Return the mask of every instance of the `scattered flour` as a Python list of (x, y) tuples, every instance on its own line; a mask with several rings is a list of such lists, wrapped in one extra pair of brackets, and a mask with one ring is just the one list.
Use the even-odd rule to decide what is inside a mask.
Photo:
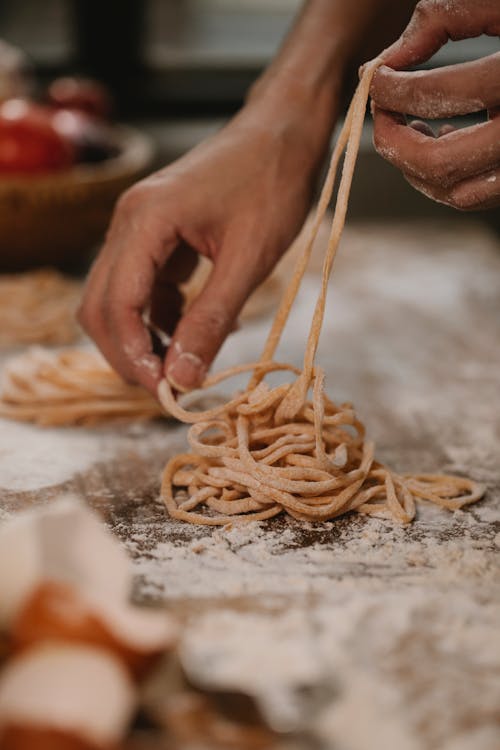
[[(121, 452), (119, 467), (126, 463), (127, 450), (143, 459), (137, 474), (117, 471), (116, 486), (97, 479), (88, 492), (132, 556), (137, 599), (165, 602), (186, 618), (182, 651), (187, 666), (199, 679), (256, 693), (277, 728), (298, 728), (311, 724), (323, 750), (498, 750), (500, 688), (500, 545), (498, 398), (499, 348), (492, 345), (499, 337), (500, 262), (496, 240), (483, 229), (456, 224), (449, 228), (396, 226), (377, 231), (373, 226), (351, 228), (346, 236), (350, 251), (340, 255), (328, 308), (320, 355), (329, 375), (329, 391), (336, 400), (352, 399), (379, 446), (379, 455), (398, 470), (459, 470), (489, 484), (487, 501), (453, 514), (431, 506), (421, 506), (417, 522), (406, 529), (380, 520), (350, 517), (316, 527), (284, 520), (212, 530), (184, 525), (169, 519), (156, 499), (157, 477), (169, 451), (183, 447), (184, 431), (140, 425), (124, 434), (70, 430), (45, 430), (4, 422), (0, 423), (0, 485), (13, 490), (35, 489), (58, 484)], [(299, 365), (318, 281), (307, 279), (292, 317), (281, 354), (282, 358)], [(219, 367), (258, 357), (268, 323), (258, 322), (231, 338), (222, 349)], [(464, 346), (464, 331), (475, 331)]]
[(309, 608), (290, 606), (278, 614), (217, 610), (192, 619), (184, 635), (183, 656), (188, 671), (207, 683), (227, 689), (241, 689), (257, 697), (272, 724), (278, 729), (308, 729), (322, 739), (324, 748), (425, 750), (446, 745), (450, 750), (466, 736), (481, 736), (480, 750), (496, 750), (500, 727), (500, 632), (497, 627), (500, 612), (500, 602), (482, 604), (482, 622), (477, 622), (478, 599), (462, 591), (452, 592), (445, 600), (427, 587), (419, 586), (410, 590), (379, 593), (355, 589)]
[(495, 507), (488, 505), (483, 505), (477, 507), (476, 512), (480, 519), (486, 523), (493, 523), (495, 522), (500, 523), (500, 508)]
[(55, 429), (39, 428), (35, 426), (0, 420), (0, 488), (15, 491), (28, 491), (61, 484), (70, 479), (77, 473), (84, 472), (96, 462), (106, 457), (101, 442), (94, 434), (74, 429), (59, 430)]
[(290, 521), (272, 525), (253, 523), (208, 532), (197, 527), (183, 526), (159, 516), (157, 523), (135, 524), (125, 533), (124, 542), (132, 557), (142, 596), (154, 599), (207, 599), (221, 597), (271, 597), (319, 595), (328, 598), (336, 584), (341, 587), (351, 578), (370, 587), (429, 581), (434, 586), (461, 585), (464, 580), (475, 580), (478, 586), (485, 586), (499, 580), (500, 562), (496, 546), (497, 527), (492, 522), (499, 512), (487, 506), (451, 514), (432, 506), (421, 506), (419, 518), (412, 527), (403, 527), (375, 519), (350, 518), (309, 528)]

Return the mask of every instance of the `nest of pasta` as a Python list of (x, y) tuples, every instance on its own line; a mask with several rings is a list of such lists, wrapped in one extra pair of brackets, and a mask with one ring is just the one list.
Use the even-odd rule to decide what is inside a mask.
[(0, 330), (0, 345), (5, 346), (40, 343), (47, 344), (66, 344), (74, 341), (81, 335), (74, 316), (81, 292), (81, 284), (51, 269), (42, 269), (24, 274), (6, 275), (0, 277), (0, 316), (2, 323)]
[(116, 374), (98, 352), (82, 349), (70, 349), (54, 351), (33, 347), (26, 352), (8, 361), (3, 372), (0, 405), (0, 416), (20, 421), (33, 422), (42, 426), (83, 425), (87, 426), (112, 421), (145, 420), (163, 416), (163, 411), (157, 401), (141, 387), (127, 384)]
[[(162, 496), (172, 517), (189, 522), (210, 525), (226, 524), (232, 520), (264, 520), (285, 512), (297, 520), (323, 522), (352, 511), (408, 523), (415, 518), (417, 500), (429, 501), (449, 510), (457, 510), (480, 499), (485, 487), (465, 478), (433, 475), (398, 475), (374, 459), (374, 443), (366, 439), (364, 426), (349, 403), (336, 406), (324, 392), (324, 374), (320, 368), (315, 368), (312, 380), (312, 400), (306, 400), (291, 420), (280, 419), (280, 411), (292, 389), (290, 382), (271, 388), (262, 380), (227, 404), (203, 413), (194, 413), (188, 439), (193, 452), (177, 456), (169, 462), (163, 477)], [(259, 371), (259, 380), (263, 372), (294, 370), (290, 366), (270, 363)], [(172, 410), (176, 409), (172, 392), (163, 386), (162, 399)], [(222, 375), (233, 376), (234, 370)]]
[[(428, 501), (453, 511), (482, 498), (484, 486), (465, 478), (434, 475), (398, 475), (374, 459), (374, 444), (365, 438), (365, 430), (350, 404), (336, 405), (324, 392), (324, 372), (315, 361), (325, 310), (329, 279), (345, 222), (349, 195), (362, 133), (371, 80), (381, 62), (379, 58), (366, 66), (335, 148), (310, 233), (275, 318), (259, 363), (236, 367), (207, 379), (204, 386), (208, 388), (226, 379), (245, 372), (252, 374), (246, 389), (227, 403), (206, 411), (192, 412), (179, 405), (167, 381), (160, 383), (158, 394), (166, 410), (180, 420), (192, 424), (187, 436), (193, 452), (171, 458), (164, 472), (161, 495), (171, 516), (188, 522), (212, 525), (223, 524), (236, 520), (264, 520), (284, 512), (301, 521), (327, 521), (348, 512), (377, 515), (408, 524), (415, 516), (417, 500)], [(275, 363), (275, 353), (310, 259), (313, 246), (333, 193), (338, 166), (345, 150), (345, 158), (328, 245), (325, 254), (320, 288), (306, 345), (302, 370)], [(265, 379), (273, 372), (293, 374), (292, 381), (271, 387)]]

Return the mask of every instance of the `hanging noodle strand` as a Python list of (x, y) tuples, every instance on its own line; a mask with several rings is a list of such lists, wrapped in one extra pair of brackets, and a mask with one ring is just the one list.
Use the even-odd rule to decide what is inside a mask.
[[(335, 405), (325, 394), (323, 370), (314, 363), (324, 317), (329, 278), (343, 230), (372, 78), (381, 61), (377, 59), (367, 65), (348, 112), (334, 152), (309, 236), (278, 310), (259, 362), (237, 366), (208, 378), (202, 387), (209, 388), (226, 379), (248, 372), (251, 376), (247, 389), (226, 403), (204, 411), (192, 412), (180, 406), (166, 380), (160, 384), (158, 394), (165, 411), (191, 426), (188, 437), (192, 452), (176, 456), (167, 464), (163, 477), (161, 495), (171, 516), (187, 522), (208, 525), (224, 525), (232, 521), (268, 519), (283, 512), (299, 520), (323, 522), (352, 511), (408, 523), (415, 517), (417, 500), (427, 501), (453, 511), (481, 499), (485, 490), (483, 486), (465, 478), (433, 475), (400, 476), (375, 460), (373, 443), (365, 439), (365, 430), (350, 404)], [(331, 200), (341, 157), (345, 156), (328, 245), (324, 260), (320, 291), (315, 308), (301, 370), (274, 361), (274, 356), (311, 256), (313, 245)], [(272, 387), (264, 381), (272, 373), (285, 373), (294, 377), (293, 381)]]

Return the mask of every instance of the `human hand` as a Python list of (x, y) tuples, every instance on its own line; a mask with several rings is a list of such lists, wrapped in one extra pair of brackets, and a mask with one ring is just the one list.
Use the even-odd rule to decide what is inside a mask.
[[(246, 299), (271, 270), (299, 229), (309, 206), (315, 172), (322, 154), (310, 146), (306, 135), (273, 115), (271, 122), (258, 110), (238, 116), (222, 131), (173, 164), (132, 187), (119, 201), (103, 248), (90, 274), (79, 315), (80, 322), (112, 365), (126, 380), (140, 383), (154, 394), (164, 374), (179, 391), (188, 390), (200, 385), (216, 353), (231, 330)], [(186, 313), (182, 313), (183, 299), (178, 286), (192, 274), (200, 255), (206, 256), (214, 264), (207, 284)], [(172, 337), (165, 361), (153, 352), (150, 333), (143, 319), (143, 311), (149, 308), (152, 323)]]
[[(500, 52), (476, 61), (420, 72), (400, 72), (405, 69), (430, 59), (447, 41), (471, 38), (486, 34), (492, 36), (500, 36), (500, 5), (498, 0), (421, 0), (407, 29), (399, 40), (383, 54), (385, 64), (376, 74), (372, 88), (375, 146), (381, 155), (401, 170), (411, 185), (430, 198), (461, 210), (476, 210), (500, 206)], [(436, 138), (430, 126), (422, 122), (413, 123), (413, 127), (407, 126), (405, 115), (428, 119), (446, 118), (483, 111), (488, 111), (488, 121), (459, 130), (444, 125)]]

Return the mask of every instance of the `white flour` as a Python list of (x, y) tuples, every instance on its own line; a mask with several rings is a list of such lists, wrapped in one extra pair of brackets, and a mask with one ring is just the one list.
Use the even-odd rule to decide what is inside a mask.
[(139, 575), (141, 595), (170, 602), (174, 608), (187, 600), (189, 616), (181, 650), (187, 668), (200, 682), (256, 695), (272, 725), (281, 730), (308, 727), (331, 750), (435, 750), (497, 750), (500, 731), (500, 558), (497, 508), (486, 505), (452, 514), (432, 506), (422, 506), (419, 519), (410, 529), (374, 519), (352, 519), (308, 528), (290, 521), (275, 528), (256, 523), (210, 532), (162, 520), (167, 540), (154, 544), (155, 528), (137, 525), (127, 547), (134, 557), (134, 570)]
[[(498, 706), (500, 699), (500, 592), (498, 558), (489, 552), (489, 542), (458, 541), (440, 545), (428, 538), (405, 545), (403, 535), (369, 521), (363, 534), (347, 533), (342, 541), (279, 554), (279, 537), (256, 526), (223, 533), (221, 539), (192, 555), (191, 572), (184, 556), (182, 570), (166, 581), (166, 598), (175, 597), (184, 582), (184, 595), (233, 594), (260, 594), (257, 607), (238, 599), (214, 610), (192, 615), (184, 638), (183, 651), (186, 666), (203, 682), (247, 691), (259, 697), (275, 727), (291, 728), (315, 717), (314, 726), (330, 747), (358, 750), (395, 748), (413, 750), (438, 747), (456, 748), (469, 734), (478, 744), (462, 745), (469, 750), (495, 750), (500, 728)], [(416, 577), (409, 576), (408, 558), (421, 569)], [(285, 530), (283, 544), (289, 544), (294, 537)], [(356, 570), (355, 563), (366, 565), (364, 576)], [(231, 557), (225, 553), (229, 543), (237, 550)], [(379, 546), (381, 534), (389, 539)], [(202, 585), (194, 584), (197, 572)], [(390, 560), (391, 571), (383, 570)]]
[[(330, 522), (311, 530), (311, 540), (304, 541), (304, 527), (291, 522), (275, 530), (257, 522), (206, 533), (195, 527), (182, 527), (171, 521), (160, 521), (158, 527), (134, 525), (125, 543), (134, 560), (134, 569), (141, 581), (141, 594), (147, 597), (171, 600), (228, 597), (288, 597), (292, 591), (294, 597), (320, 596), (327, 599), (350, 578), (363, 581), (369, 589), (390, 585), (427, 583), (435, 587), (459, 586), (474, 579), (478, 588), (499, 582), (499, 558), (496, 543), (496, 527), (482, 517), (494, 517), (494, 509), (482, 508), (450, 514), (446, 511), (428, 506), (421, 508), (419, 520), (410, 529), (375, 519), (349, 519), (343, 522)], [(152, 539), (167, 538), (155, 544)]]
[[(317, 711), (315, 719), (316, 731), (327, 740), (327, 746), (358, 750), (393, 747), (423, 748), (449, 746), (466, 732), (475, 735), (481, 729), (486, 740), (478, 747), (491, 749), (495, 747), (492, 741), (500, 729), (498, 712), (500, 656), (500, 634), (492, 635), (500, 613), (499, 605), (487, 605), (483, 622), (474, 625), (478, 603), (460, 592), (449, 595), (446, 609), (440, 603), (440, 597), (420, 586), (410, 591), (384, 594), (350, 591), (348, 596), (309, 609), (290, 607), (279, 616), (229, 611), (210, 613), (196, 619), (186, 633), (184, 647), (186, 664), (198, 677), (225, 687), (237, 687), (259, 696), (274, 724), (280, 727), (290, 726)], [(316, 699), (307, 703), (304, 692), (317, 690)], [(386, 744), (398, 737), (403, 744)], [(466, 669), (469, 682), (464, 683)]]
[[(417, 522), (408, 528), (354, 516), (320, 526), (283, 521), (212, 530), (171, 522), (156, 499), (158, 474), (170, 451), (184, 448), (184, 429), (152, 425), (96, 431), (48, 430), (0, 422), (0, 489), (31, 490), (61, 484), (77, 473), (87, 473), (87, 500), (99, 507), (133, 558), (137, 598), (164, 602), (187, 616), (182, 654), (197, 678), (258, 693), (272, 721), (281, 728), (299, 726), (313, 715), (315, 732), (331, 750), (498, 750), (500, 733), (500, 523), (499, 346), (500, 257), (493, 237), (475, 225), (438, 228), (419, 224), (418, 229), (358, 227), (348, 231), (333, 281), (319, 358), (327, 369), (329, 393), (337, 400), (352, 400), (378, 444), (378, 456), (401, 471), (460, 471), (489, 484), (487, 501), (455, 514), (430, 506), (421, 506)], [(307, 278), (279, 357), (299, 365), (318, 281)], [(219, 360), (220, 367), (257, 358), (269, 323), (258, 321), (226, 342)], [(119, 481), (120, 471), (130, 461), (137, 461), (138, 478), (131, 472)], [(94, 466), (106, 461), (117, 486), (106, 484), (106, 474)], [(463, 341), (474, 322), (474, 340)]]
[(70, 429), (66, 430), (44, 429), (0, 419), (0, 488), (16, 491), (27, 491), (64, 483), (69, 480), (78, 472), (83, 472), (103, 457), (103, 448), (100, 441), (92, 434)]

